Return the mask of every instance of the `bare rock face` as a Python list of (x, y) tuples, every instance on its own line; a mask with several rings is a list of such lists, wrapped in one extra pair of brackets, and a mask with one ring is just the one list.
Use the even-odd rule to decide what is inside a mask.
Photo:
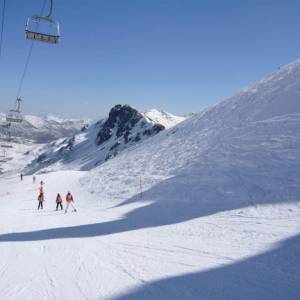
[[(127, 105), (115, 105), (111, 110), (108, 118), (104, 123), (102, 127), (98, 133), (95, 143), (96, 145), (100, 145), (107, 141), (115, 135), (118, 140), (119, 141), (112, 146), (111, 150), (115, 149), (121, 143), (120, 138), (123, 138), (123, 142), (126, 144), (131, 141), (138, 142), (141, 138), (141, 134), (145, 136), (150, 136), (156, 134), (166, 128), (160, 124), (151, 124), (151, 126), (144, 130), (133, 130), (140, 121), (140, 128), (142, 129), (147, 123), (143, 115), (135, 109)], [(135, 131), (135, 133), (132, 132)]]
[(124, 138), (124, 142), (126, 143), (128, 142), (128, 138), (130, 134), (130, 130), (143, 118), (142, 114), (133, 108), (127, 105), (116, 105), (110, 111), (108, 119), (104, 122), (103, 126), (100, 130), (95, 141), (97, 145), (100, 145), (109, 139), (113, 136), (115, 130), (116, 137), (120, 138), (122, 135)]

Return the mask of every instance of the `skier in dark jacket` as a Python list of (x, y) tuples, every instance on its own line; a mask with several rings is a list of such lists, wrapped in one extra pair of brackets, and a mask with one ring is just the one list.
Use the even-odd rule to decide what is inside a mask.
[(60, 205), (61, 210), (63, 210), (62, 199), (59, 193), (58, 192), (56, 199), (56, 205), (57, 203), (56, 208), (56, 212), (58, 209)]
[(38, 203), (39, 201), (38, 210), (41, 208), (42, 210), (43, 208), (44, 194), (42, 193), (40, 193), (38, 197)]

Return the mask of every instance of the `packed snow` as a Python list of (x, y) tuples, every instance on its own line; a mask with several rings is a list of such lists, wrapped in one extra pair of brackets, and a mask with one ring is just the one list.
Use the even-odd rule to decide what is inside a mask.
[[(90, 171), (63, 170), (37, 175), (37, 182), (33, 184), (31, 174), (21, 181), (17, 173), (4, 173), (0, 178), (0, 216), (2, 221), (0, 231), (0, 299), (9, 299), (194, 299), (300, 299), (300, 291), (300, 162), (300, 60), (284, 67), (252, 86), (224, 101), (128, 149)], [(72, 192), (78, 212), (55, 211), (55, 197), (58, 192), (65, 196), (68, 191)], [(45, 183), (45, 197), (44, 210), (37, 211), (38, 186), (42, 179)]]

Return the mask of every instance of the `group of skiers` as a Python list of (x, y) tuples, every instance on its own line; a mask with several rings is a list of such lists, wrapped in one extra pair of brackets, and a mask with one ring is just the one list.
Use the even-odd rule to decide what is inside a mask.
[[(72, 207), (74, 212), (77, 212), (77, 210), (75, 206), (74, 205), (74, 200), (72, 195), (69, 191), (66, 196), (66, 205), (65, 212), (66, 214), (70, 206)], [(38, 198), (38, 203), (39, 201), (38, 208), (39, 209), (43, 209), (43, 202), (45, 201), (44, 196), (44, 192), (42, 186), (40, 188), (40, 192)], [(61, 196), (59, 192), (56, 197), (56, 211), (60, 208), (62, 211), (63, 209), (63, 205), (62, 203), (63, 201)]]
[[(41, 209), (43, 209), (43, 202), (45, 201), (44, 192), (44, 182), (42, 181), (40, 181), (39, 192), (38, 199), (37, 197), (38, 203), (38, 210)], [(66, 201), (65, 213), (67, 213), (67, 212), (71, 205), (71, 208), (72, 206), (74, 212), (77, 212), (77, 210), (75, 206), (74, 205), (74, 200), (72, 195), (69, 191), (65, 197)], [(63, 200), (59, 192), (56, 197), (56, 211), (60, 208), (62, 211), (63, 209)], [(32, 181), (34, 185), (36, 181), (36, 176), (35, 175), (32, 177)], [(20, 174), (20, 178), (22, 182), (23, 179), (23, 174)]]
[[(43, 209), (43, 202), (45, 201), (44, 196), (44, 186), (43, 188), (44, 183), (42, 180), (40, 183), (38, 200), (39, 204), (38, 205), (38, 209)], [(77, 210), (75, 206), (74, 205), (74, 200), (72, 195), (69, 191), (66, 196), (66, 205), (65, 212), (66, 214), (70, 206), (72, 207), (74, 212), (77, 212)], [(60, 208), (62, 211), (63, 209), (63, 205), (62, 203), (63, 201), (61, 196), (59, 192), (56, 197), (56, 211)], [(33, 178), (33, 183), (35, 183), (36, 179), (34, 175)]]

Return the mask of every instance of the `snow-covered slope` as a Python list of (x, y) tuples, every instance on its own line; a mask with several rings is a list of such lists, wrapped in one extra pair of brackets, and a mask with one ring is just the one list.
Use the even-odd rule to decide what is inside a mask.
[[(175, 260), (180, 260), (179, 247), (184, 253), (187, 249), (194, 255), (188, 275), (185, 270), (177, 276), (160, 275), (160, 278), (138, 284), (114, 299), (235, 299), (296, 299), (300, 297), (299, 274), (292, 261), (299, 263), (297, 256), (300, 250), (299, 233), (300, 213), (300, 60), (297, 60), (234, 96), (160, 134), (139, 147), (124, 151), (121, 155), (91, 171), (81, 182), (100, 202), (103, 208), (111, 209), (115, 207), (129, 210), (116, 225), (116, 231), (110, 228), (108, 232), (157, 230), (156, 234), (166, 229), (165, 239), (172, 237), (174, 248), (154, 246), (143, 243), (142, 247), (177, 253)], [(212, 268), (207, 262), (221, 256), (225, 259)], [(286, 229), (295, 228), (293, 232), (287, 231), (279, 225), (280, 220), (291, 221)], [(192, 246), (187, 241), (175, 242), (179, 236), (183, 239), (188, 236)], [(199, 262), (197, 271), (192, 270), (197, 261)], [(137, 248), (129, 246), (126, 250), (131, 251)], [(247, 249), (245, 256), (237, 255)], [(290, 208), (284, 214), (284, 206)], [(278, 217), (277, 209), (283, 213)], [(182, 264), (189, 263), (183, 259)], [(233, 227), (228, 229), (229, 222)], [(215, 249), (212, 254), (210, 247)], [(280, 228), (280, 233), (274, 233)], [(227, 247), (232, 247), (227, 253)]]
[[(98, 193), (100, 198), (114, 198), (117, 202), (121, 198), (132, 199), (126, 202), (138, 201), (139, 186), (138, 182), (141, 177), (146, 191), (145, 199), (155, 202), (151, 206), (159, 206), (170, 201), (186, 208), (185, 202), (196, 206), (212, 205), (218, 209), (249, 205), (254, 202), (296, 201), (300, 192), (299, 180), (300, 176), (300, 59), (273, 73), (256, 84), (207, 110), (185, 121), (145, 143), (140, 147), (126, 151), (119, 156), (91, 172), (84, 181), (93, 193)], [(187, 214), (198, 216), (197, 210), (192, 212), (188, 210)], [(165, 218), (164, 223), (170, 222)], [(185, 219), (184, 214), (180, 218)]]
[(181, 122), (184, 118), (175, 116), (168, 113), (159, 111), (154, 109), (144, 113), (139, 112), (133, 108), (127, 105), (116, 105), (111, 110), (107, 118), (96, 123), (87, 128), (80, 133), (68, 139), (61, 139), (46, 146), (41, 151), (39, 157), (30, 164), (26, 169), (27, 174), (39, 171), (37, 170), (50, 171), (64, 169), (90, 170), (98, 165), (122, 152), (123, 150), (139, 144), (150, 137), (155, 135), (166, 128), (169, 128)]

